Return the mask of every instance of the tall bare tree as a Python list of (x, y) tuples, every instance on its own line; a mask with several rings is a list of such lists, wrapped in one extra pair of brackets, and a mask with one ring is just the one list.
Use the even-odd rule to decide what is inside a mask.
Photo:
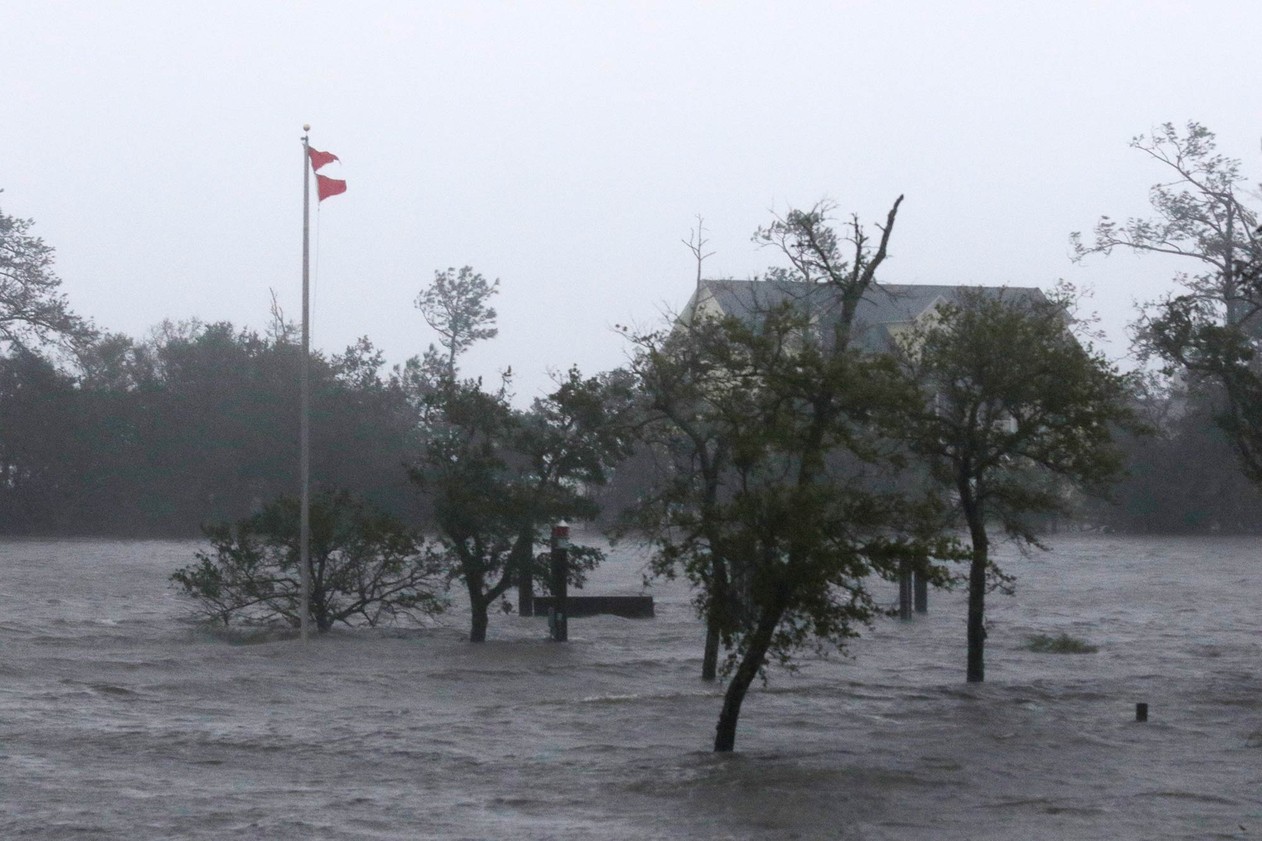
[(697, 228), (690, 233), (689, 239), (683, 242), (693, 255), (696, 262), (696, 289), (700, 290), (703, 277), (703, 263), (706, 258), (713, 256), (715, 252), (706, 252), (705, 247), (709, 242), (704, 236), (705, 232), (703, 216), (697, 215)]
[(64, 294), (60, 291), (61, 281), (53, 269), (55, 250), (32, 232), (33, 220), (10, 216), (0, 211), (0, 345), (30, 349), (50, 343), (71, 352), (94, 338), (95, 331), (90, 323), (73, 313)]
[(1239, 161), (1216, 152), (1216, 134), (1198, 123), (1189, 121), (1182, 134), (1169, 122), (1150, 137), (1138, 136), (1130, 144), (1156, 161), (1170, 177), (1148, 191), (1156, 215), (1146, 219), (1130, 219), (1122, 225), (1105, 216), (1096, 224), (1094, 245), (1084, 245), (1080, 234), (1072, 234), (1077, 259), (1119, 248), (1136, 252), (1169, 254), (1199, 267), (1199, 271), (1178, 274), (1175, 280), (1180, 290), (1149, 306), (1137, 325), (1140, 348), (1163, 359), (1172, 370), (1178, 369), (1195, 379), (1214, 387), (1198, 391), (1213, 401), (1217, 418), (1236, 448), (1243, 470), (1256, 483), (1262, 484), (1262, 234), (1258, 213), (1244, 203), (1245, 182)]
[(1164, 124), (1150, 136), (1138, 135), (1129, 145), (1158, 163), (1170, 177), (1151, 186), (1148, 197), (1155, 215), (1145, 218), (1130, 218), (1121, 223), (1103, 215), (1095, 224), (1093, 240), (1088, 244), (1079, 231), (1070, 235), (1076, 262), (1096, 254), (1109, 255), (1116, 249), (1173, 256), (1199, 266), (1199, 271), (1179, 274), (1177, 281), (1184, 289), (1183, 297), (1220, 307), (1223, 323), (1235, 325), (1254, 316), (1257, 309), (1248, 267), (1257, 265), (1262, 242), (1259, 238), (1257, 214), (1243, 203), (1240, 195), (1245, 184), (1239, 161), (1216, 152), (1216, 134), (1197, 122), (1188, 122), (1182, 133), (1171, 123)]

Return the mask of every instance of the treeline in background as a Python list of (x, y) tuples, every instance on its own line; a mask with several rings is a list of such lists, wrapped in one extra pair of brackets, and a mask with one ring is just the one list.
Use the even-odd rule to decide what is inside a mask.
[[(35, 351), (14, 349), (0, 360), (0, 531), (13, 535), (197, 537), (203, 524), (241, 519), (276, 497), (298, 493), (299, 346), (291, 328), (277, 322), (264, 334), (230, 324), (190, 322), (161, 324), (146, 341), (111, 333), (91, 345), (75, 367), (59, 366)], [(1229, 442), (1214, 420), (1212, 396), (1183, 386), (1168, 386), (1134, 398), (1155, 435), (1119, 437), (1129, 469), (1108, 500), (1082, 499), (1077, 520), (1057, 527), (1103, 528), (1121, 532), (1194, 534), (1262, 532), (1262, 496), (1240, 471)], [(407, 476), (424, 440), (419, 399), (404, 369), (389, 369), (367, 338), (331, 358), (315, 354), (312, 365), (312, 474), (315, 487), (343, 489), (408, 522), (422, 521), (427, 513), (423, 491)], [(605, 518), (612, 518), (652, 483), (655, 466), (649, 453), (622, 462), (601, 494)]]
[[(12, 535), (92, 535), (136, 537), (198, 536), (203, 524), (240, 519), (279, 496), (298, 494), (300, 344), (285, 326), (262, 334), (228, 323), (163, 323), (146, 342), (111, 334), (80, 350), (78, 366), (59, 366), (33, 350), (14, 349), (0, 361), (0, 533)], [(386, 375), (381, 357), (366, 340), (331, 359), (317, 354), (312, 359), (312, 474), (316, 486), (344, 488), (375, 505), (413, 522), (423, 513), (422, 500), (404, 467), (417, 451), (418, 419), (399, 378)]]

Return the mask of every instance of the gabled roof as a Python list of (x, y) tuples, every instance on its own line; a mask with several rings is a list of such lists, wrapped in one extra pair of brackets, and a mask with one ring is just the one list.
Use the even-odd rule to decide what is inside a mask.
[[(821, 328), (840, 313), (840, 302), (836, 288), (827, 284), (807, 284), (793, 281), (713, 279), (702, 281), (680, 316), (681, 320), (690, 320), (698, 310), (750, 320), (758, 315), (785, 305), (803, 309)], [(963, 291), (972, 290), (997, 297), (1046, 299), (1043, 292), (1035, 287), (958, 286), (919, 284), (881, 284), (869, 290), (857, 309), (853, 334), (858, 345), (871, 350), (881, 350), (888, 346), (894, 328), (913, 322), (942, 303), (956, 301)]]

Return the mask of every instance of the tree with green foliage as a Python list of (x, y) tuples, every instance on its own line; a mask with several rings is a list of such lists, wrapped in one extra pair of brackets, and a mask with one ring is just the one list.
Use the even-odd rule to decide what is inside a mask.
[(1182, 134), (1172, 123), (1166, 123), (1150, 136), (1138, 135), (1129, 144), (1161, 165), (1173, 179), (1152, 185), (1148, 195), (1155, 214), (1152, 218), (1131, 218), (1122, 224), (1105, 215), (1096, 222), (1093, 241), (1088, 245), (1079, 231), (1070, 235), (1076, 262), (1097, 254), (1110, 255), (1116, 248), (1141, 254), (1167, 255), (1200, 267), (1198, 272), (1178, 274), (1178, 282), (1186, 291), (1168, 304), (1185, 299), (1210, 308), (1215, 321), (1232, 326), (1257, 317), (1256, 274), (1262, 247), (1257, 214), (1243, 203), (1240, 196), (1245, 184), (1239, 161), (1217, 153), (1215, 133), (1198, 123), (1188, 122)]
[[(649, 423), (673, 457), (676, 471), (647, 503), (644, 519), (656, 548), (652, 566), (659, 575), (684, 575), (695, 586), (698, 610), (729, 652), (723, 669), (730, 675), (716, 729), (715, 751), (732, 751), (741, 707), (751, 685), (771, 661), (787, 665), (802, 646), (841, 647), (881, 611), (868, 587), (873, 576), (894, 577), (906, 563), (928, 572), (932, 556), (947, 553), (928, 506), (899, 492), (890, 479), (900, 461), (890, 422), (916, 393), (896, 372), (890, 359), (861, 352), (854, 344), (856, 310), (885, 257), (900, 199), (891, 209), (875, 247), (856, 219), (839, 235), (828, 220), (828, 205), (791, 213), (755, 235), (787, 256), (791, 267), (772, 273), (771, 280), (796, 291), (785, 304), (720, 318), (696, 315), (668, 330), (632, 337), (637, 349), (633, 365)], [(829, 317), (800, 304), (822, 290), (829, 305)]]
[[(414, 621), (441, 610), (441, 576), (437, 558), (420, 536), (389, 515), (372, 509), (343, 492), (323, 492), (312, 498), (310, 553), (310, 613), (319, 631), (326, 632), (336, 624), (377, 626), (406, 618)], [(212, 549), (196, 553), (196, 563), (171, 575), (181, 594), (193, 600), (203, 614), (219, 622), (266, 623), (280, 621), (294, 628), (300, 625), (299, 508), (297, 499), (281, 497), (256, 514), (232, 524), (224, 522), (204, 528)]]
[(732, 444), (721, 421), (736, 422), (726, 413), (742, 410), (719, 398), (732, 396), (722, 386), (728, 382), (729, 348), (724, 322), (700, 318), (678, 328), (628, 337), (637, 348), (632, 366), (644, 421), (636, 431), (642, 450), (660, 458), (629, 508), (623, 527), (649, 536), (659, 547), (652, 564), (655, 574), (673, 578), (681, 565), (696, 587), (696, 606), (707, 627), (700, 674), (703, 680), (717, 679), (720, 641), (731, 605), (730, 578), (726, 557), (707, 548), (721, 542), (716, 530), (721, 521), (717, 505), (726, 498), (726, 482), (732, 467)]
[(1245, 314), (1237, 321), (1223, 320), (1222, 312), (1211, 302), (1198, 300), (1191, 296), (1181, 296), (1168, 300), (1161, 311), (1148, 320), (1146, 328), (1151, 346), (1172, 366), (1216, 387), (1206, 391), (1213, 402), (1216, 420), (1232, 442), (1240, 465), (1247, 476), (1256, 484), (1262, 485), (1262, 355), (1262, 333), (1254, 316), (1262, 304), (1262, 287), (1245, 290), (1238, 300)]
[(1105, 216), (1096, 224), (1094, 245), (1084, 246), (1079, 234), (1072, 235), (1078, 260), (1093, 254), (1110, 254), (1115, 247), (1140, 253), (1168, 254), (1198, 266), (1199, 272), (1177, 274), (1176, 282), (1183, 289), (1150, 306), (1138, 325), (1139, 348), (1164, 360), (1170, 372), (1178, 371), (1199, 382), (1194, 393), (1211, 401), (1215, 416), (1235, 447), (1242, 468), (1252, 481), (1262, 484), (1262, 327), (1262, 234), (1258, 214), (1241, 200), (1246, 186), (1239, 161), (1217, 153), (1215, 133), (1191, 121), (1182, 134), (1169, 122), (1150, 138), (1139, 136), (1130, 144), (1157, 161), (1172, 178), (1149, 189), (1155, 217), (1129, 220), (1122, 226)]
[(927, 460), (933, 477), (953, 496), (970, 538), (967, 635), (967, 681), (984, 681), (985, 595), (1011, 582), (990, 556), (992, 525), (1020, 544), (1040, 546), (1031, 516), (1069, 510), (1064, 483), (1100, 490), (1122, 473), (1121, 453), (1112, 440), (1115, 428), (1133, 425), (1130, 382), (1095, 349), (1081, 344), (1070, 331), (1064, 303), (1014, 292), (975, 289), (963, 292), (955, 302), (940, 304), (934, 315), (900, 337), (900, 361), (909, 378), (921, 385), (924, 394), (903, 426), (912, 451)]
[[(421, 294), (417, 301), (441, 301), (441, 319), (426, 317), (439, 333), (444, 353), (431, 346), (424, 359), (412, 359), (403, 369), (421, 406), (425, 443), (409, 474), (426, 496), (446, 561), (448, 578), (464, 583), (471, 605), (471, 642), (486, 640), (491, 607), (515, 585), (547, 577), (547, 564), (538, 551), (545, 546), (551, 526), (560, 520), (592, 520), (599, 508), (586, 489), (605, 483), (610, 466), (626, 452), (626, 436), (619, 419), (629, 402), (628, 384), (617, 376), (583, 377), (575, 368), (568, 371), (551, 394), (535, 400), (528, 411), (517, 410), (511, 402), (511, 374), (504, 374), (497, 390), (485, 390), (480, 379), (461, 379), (457, 367), (459, 356), (477, 339), (493, 336), (495, 311), (487, 303), (496, 290), (468, 267), (455, 276), (438, 272), (434, 287)], [(570, 548), (569, 581), (578, 586), (603, 555), (597, 547), (575, 545)]]
[(444, 359), (447, 375), (454, 378), (457, 358), (476, 342), (493, 338), (499, 333), (495, 323), (498, 312), (488, 304), (499, 288), (499, 279), (489, 282), (468, 265), (457, 270), (451, 267), (443, 271), (436, 271), (434, 281), (417, 296), (415, 303), (427, 324), (439, 334), (441, 344), (446, 352)]
[(39, 354), (49, 348), (64, 355), (76, 353), (96, 335), (91, 323), (74, 314), (60, 289), (61, 281), (53, 269), (55, 250), (30, 232), (34, 221), (0, 213), (0, 354), (0, 418), (4, 421), (0, 438), (0, 522), (5, 530), (27, 531), (39, 515), (76, 490), (71, 463), (83, 452), (83, 419), (72, 411), (76, 399), (66, 373)]
[[(297, 346), (281, 332), (264, 335), (226, 323), (204, 324), (196, 321), (163, 324), (148, 341), (108, 333), (78, 348), (78, 371), (62, 370), (31, 350), (15, 349), (0, 361), (0, 462), (10, 478), (0, 485), (0, 530), (25, 533), (132, 536), (195, 536), (206, 521), (236, 521), (297, 485)], [(312, 463), (315, 488), (340, 488), (411, 523), (424, 512), (404, 466), (419, 446), (418, 413), (400, 384), (382, 375), (382, 355), (364, 338), (340, 355), (312, 357), (313, 408)]]
[(73, 525), (74, 509), (63, 504), (67, 501), (81, 501), (75, 468), (86, 442), (84, 425), (72, 377), (38, 354), (18, 347), (0, 359), (0, 462), (0, 529), (6, 534), (35, 533)]

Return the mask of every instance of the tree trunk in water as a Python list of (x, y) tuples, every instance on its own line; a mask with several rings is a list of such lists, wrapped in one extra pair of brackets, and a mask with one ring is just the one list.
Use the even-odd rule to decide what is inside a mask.
[(728, 686), (720, 716), (716, 727), (715, 752), (731, 752), (734, 748), (737, 722), (744, 697), (763, 663), (773, 635), (784, 611), (784, 599), (778, 599), (775, 605), (769, 606), (761, 616), (754, 632), (748, 639), (746, 651)]
[(719, 643), (719, 635), (713, 623), (707, 623), (707, 629), (703, 659), (701, 676), (703, 680), (711, 681), (716, 680)]
[(483, 591), (483, 586), (480, 577), (467, 581), (467, 589), (470, 597), (471, 625), (470, 641), (476, 643), (485, 642), (489, 622), (488, 615), (488, 608), (491, 600)]
[(317, 579), (314, 572), (312, 578), (312, 587), (309, 598), (309, 614), (312, 623), (320, 634), (326, 632), (332, 627), (333, 621), (325, 603), (323, 587), (317, 585)]
[(703, 680), (714, 681), (717, 677), (718, 652), (720, 643), (719, 627), (728, 616), (727, 611), (731, 610), (730, 599), (730, 588), (726, 564), (720, 557), (711, 557), (711, 567), (709, 579), (710, 599), (706, 609), (706, 620), (707, 628), (701, 674)]
[(984, 618), (984, 608), (988, 547), (984, 541), (979, 545), (974, 540), (974, 550), (970, 568), (967, 631), (968, 648), (967, 661), (967, 682), (984, 682), (984, 644), (986, 637)]
[(969, 573), (968, 614), (967, 619), (967, 659), (966, 680), (970, 683), (984, 682), (984, 644), (986, 637), (984, 614), (988, 564), (988, 537), (985, 527), (985, 513), (979, 489), (975, 494), (974, 482), (970, 479), (971, 471), (966, 467), (957, 477), (957, 488), (962, 509), (969, 529), (972, 548), (972, 556)]
[(470, 641), (477, 643), (485, 642), (489, 623), (487, 605), (483, 603), (471, 605), (471, 626)]

